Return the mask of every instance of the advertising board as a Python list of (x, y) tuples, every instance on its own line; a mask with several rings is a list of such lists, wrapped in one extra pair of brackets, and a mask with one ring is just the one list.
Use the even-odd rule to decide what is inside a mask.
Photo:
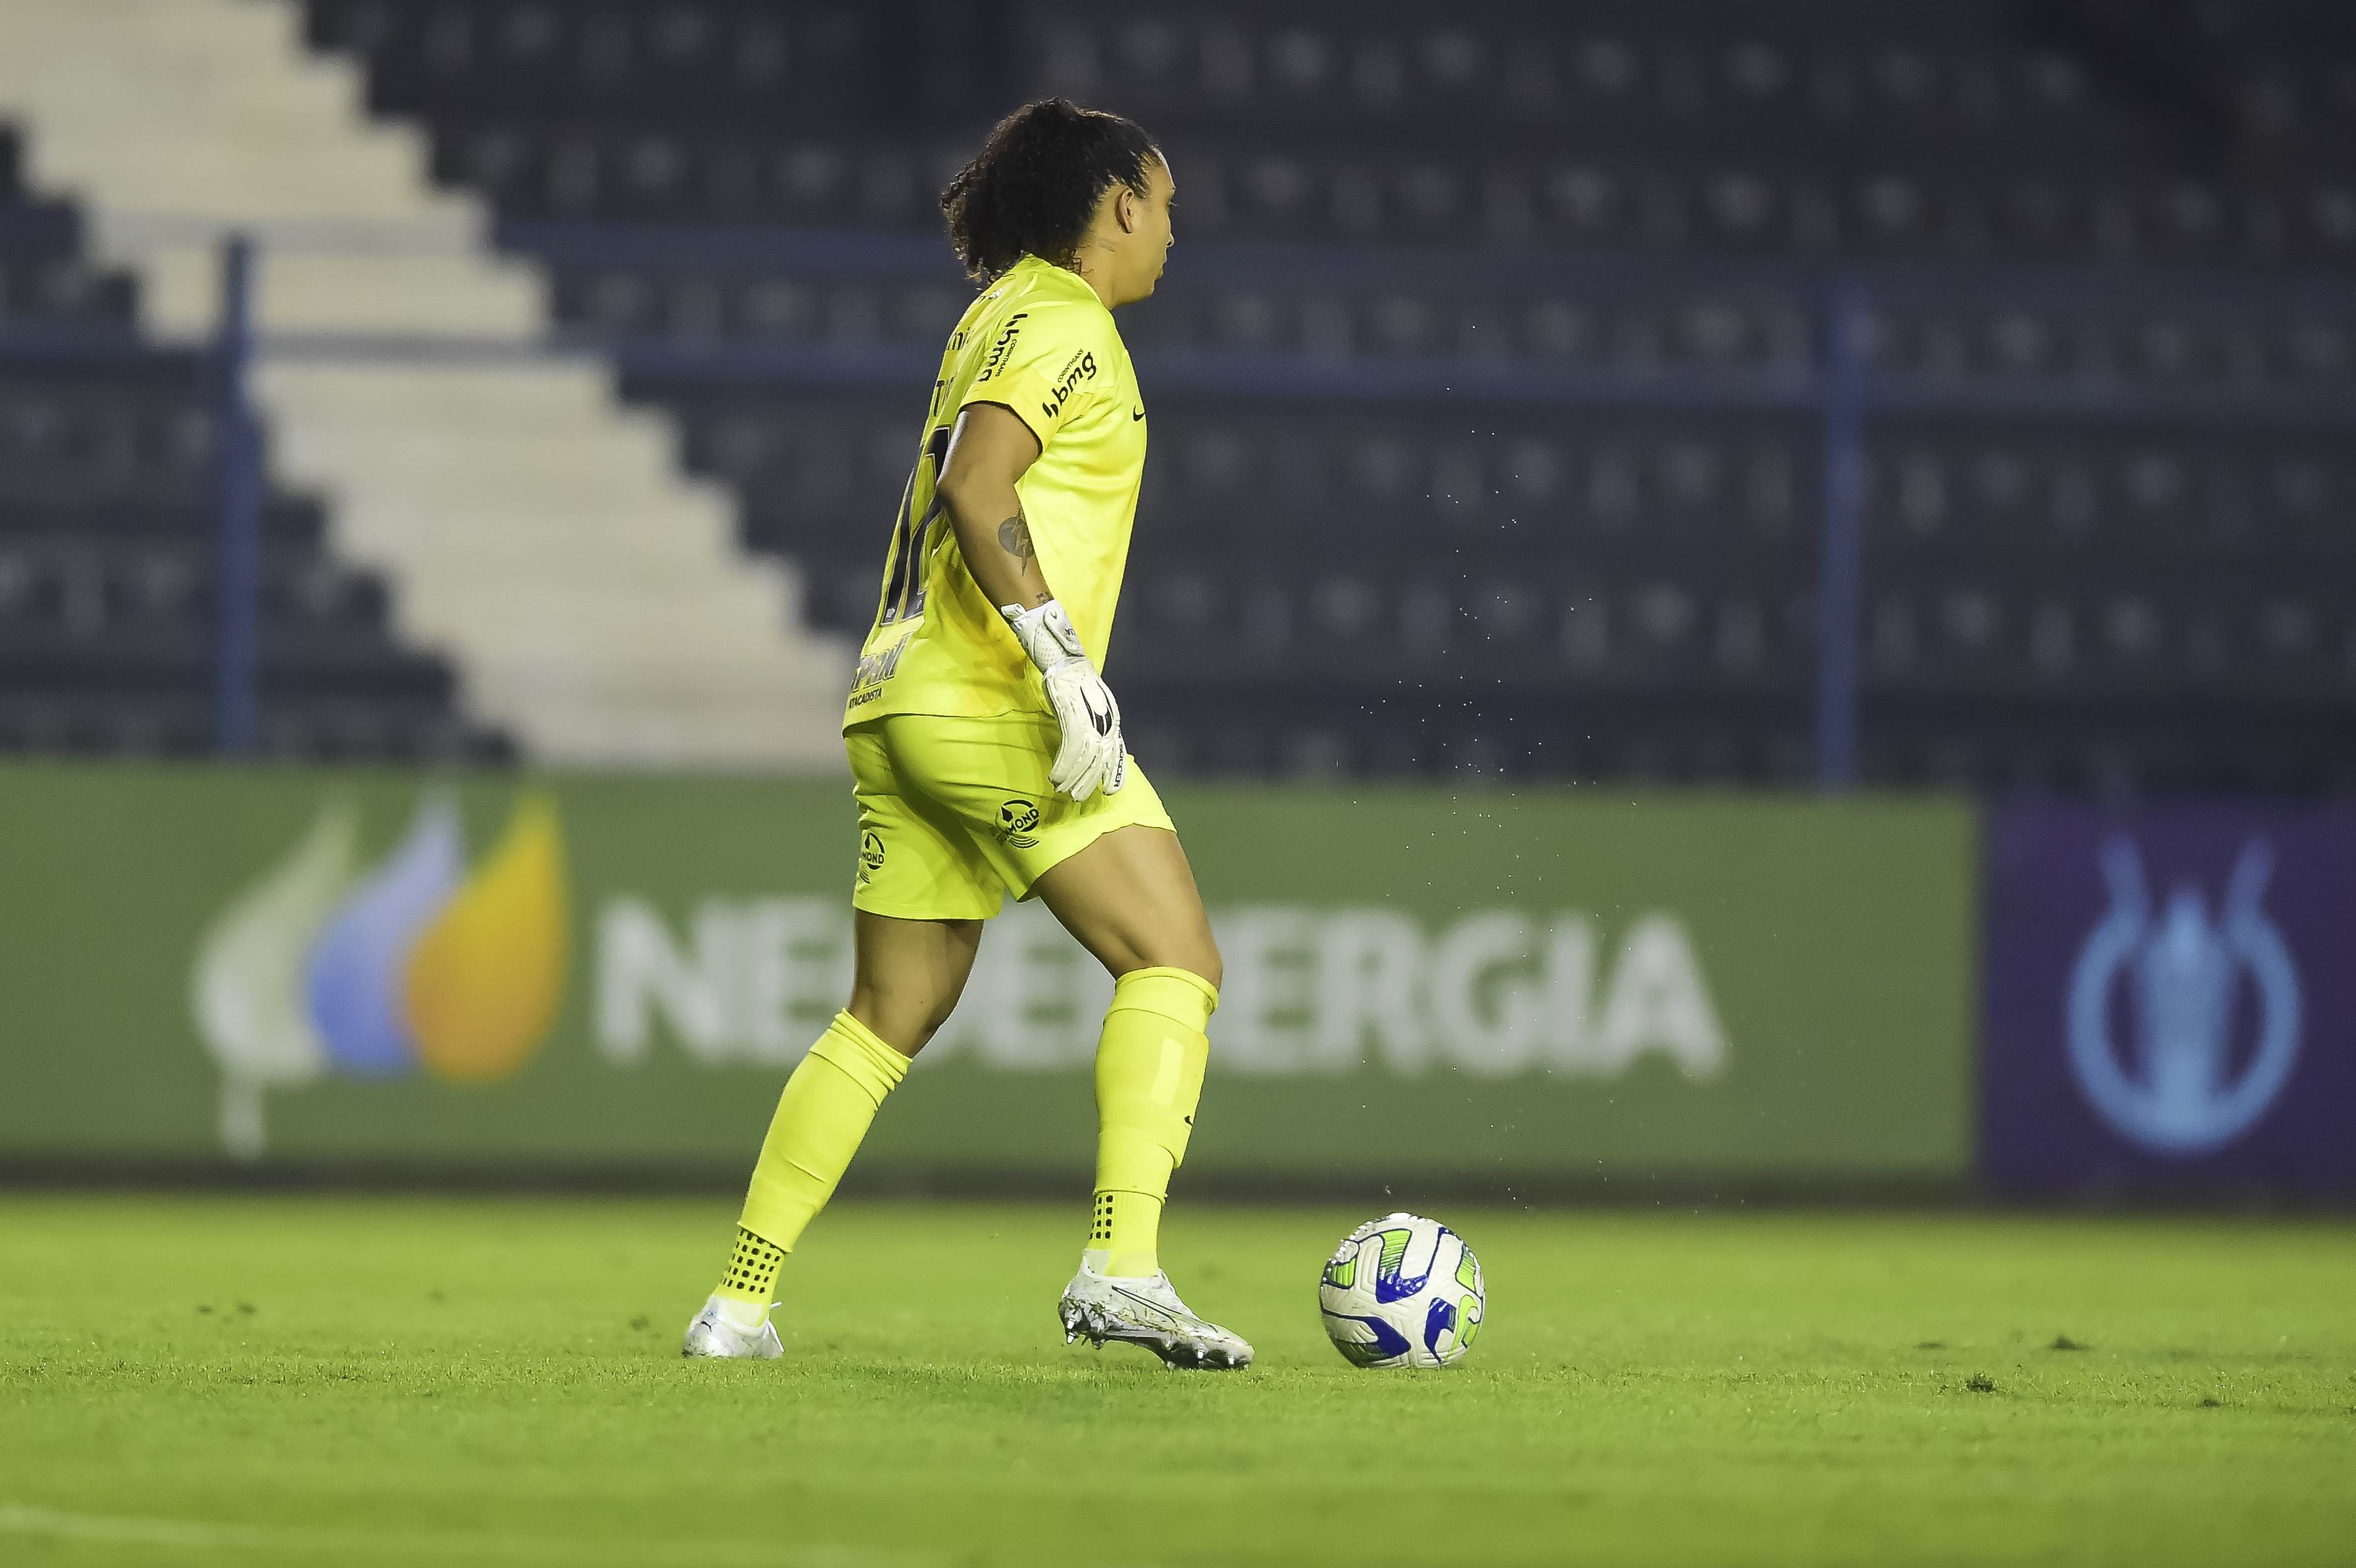
[(2218, 805), (2158, 807), (2119, 816), (2063, 805), (2024, 805), (1998, 812), (1989, 830), (1984, 1065), (1985, 1172), (1998, 1188), (2049, 1193), (2211, 1189), (2327, 1193), (2356, 1191), (2356, 813)]
[[(855, 826), (847, 787), (827, 782), (53, 765), (0, 770), (0, 1157), (741, 1171), (748, 1164), (784, 1078), (846, 994)], [(1166, 790), (1213, 912), (1227, 970), (1190, 1171), (1607, 1179), (1631, 1174), (1960, 1177), (1969, 1160), (1975, 829), (1961, 803), (1387, 788), (1317, 790), (1194, 786)], [(1070, 1172), (1087, 1168), (1094, 1133), (1088, 1060), (1109, 982), (1034, 902), (994, 921), (966, 999), (875, 1125), (862, 1170)]]

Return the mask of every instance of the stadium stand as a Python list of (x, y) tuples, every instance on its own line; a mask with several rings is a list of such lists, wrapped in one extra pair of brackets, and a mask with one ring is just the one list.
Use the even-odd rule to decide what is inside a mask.
[(414, 135), (368, 123), (350, 68), (306, 54), (295, 6), (234, 0), (109, 0), (101, 5), (0, 9), (0, 106), (26, 124), (37, 168), (81, 204), (96, 256), (140, 279), (143, 325), (168, 338), (198, 343), (214, 328), (215, 255), (225, 232), (251, 234), (258, 254), (256, 398), (271, 421), (278, 471), (331, 503), (325, 515), (337, 554), (382, 578), (403, 640), (441, 655), (462, 677), (465, 711), (534, 761), (594, 766), (841, 767), (830, 727), (851, 654), (801, 626), (792, 569), (738, 549), (731, 496), (680, 470), (670, 421), (657, 411), (616, 407), (609, 368), (593, 358), (548, 353), (530, 270), (487, 252), (476, 204), (433, 189)]
[(2345, 441), (2356, 358), (2356, 39), (2331, 6), (2161, 5), (2127, 29), (2101, 0), (1750, 6), (1713, 0), (1428, 9), (1394, 5), (830, 7), (691, 0), (308, 0), (310, 41), (365, 63), (369, 107), (429, 136), (434, 176), (490, 204), (502, 246), (543, 265), (558, 336), (613, 355), (627, 395), (677, 412), (689, 466), (737, 490), (746, 543), (798, 563), (819, 625), (857, 631), (914, 443), (914, 397), (966, 292), (938, 240), (934, 194), (997, 112), (1054, 91), (1133, 113), (1162, 136), (1179, 177), (1181, 250), (1161, 295), (1130, 317), (1158, 428), (1114, 668), (1146, 764), (1162, 771), (1795, 781), (1812, 771), (1822, 443), (1808, 392), (1835, 279), (1861, 283), (1872, 379), (1858, 644), (1866, 780), (2094, 793), (2356, 790), (2356, 602), (2346, 586), (2356, 470)]
[[(207, 357), (141, 337), (134, 278), (90, 260), (76, 207), (25, 189), (18, 133), (0, 126), (0, 751), (158, 756), (199, 753), (213, 746), (214, 418)], [(326, 548), (322, 506), (315, 497), (274, 490), (265, 505), (261, 611), (261, 748), (269, 755), (321, 759), (500, 760), (510, 750), (500, 732), (467, 722), (456, 708), (451, 669), (391, 635), (385, 582)]]

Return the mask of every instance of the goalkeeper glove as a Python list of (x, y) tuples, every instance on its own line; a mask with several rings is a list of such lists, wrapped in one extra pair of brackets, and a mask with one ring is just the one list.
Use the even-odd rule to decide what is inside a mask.
[(1100, 786), (1107, 795), (1119, 792), (1126, 781), (1126, 755), (1118, 704), (1085, 651), (1060, 602), (1051, 599), (1037, 607), (1001, 606), (1001, 612), (1025, 652), (1042, 673), (1044, 686), (1061, 729), (1061, 744), (1049, 775), (1052, 785), (1076, 801), (1084, 801)]

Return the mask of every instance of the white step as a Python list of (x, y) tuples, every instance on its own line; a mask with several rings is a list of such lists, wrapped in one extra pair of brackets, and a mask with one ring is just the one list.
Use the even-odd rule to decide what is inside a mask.
[[(605, 366), (530, 353), (544, 325), (544, 284), (534, 269), (485, 250), (486, 216), (473, 200), (433, 189), (419, 133), (369, 123), (356, 70), (303, 49), (298, 7), (285, 0), (0, 0), (0, 112), (23, 129), (32, 182), (80, 201), (102, 260), (138, 271), (145, 326), (164, 336), (207, 336), (215, 323), (217, 239), (232, 228), (255, 235), (264, 357), (256, 380), (277, 478), (327, 496), (336, 552), (383, 573), (394, 590), (396, 634), (452, 661), (469, 716), (508, 729), (533, 761), (588, 766), (841, 771), (839, 719), (852, 649), (804, 625), (793, 569), (740, 549), (733, 496), (684, 476), (669, 417), (620, 406)], [(526, 350), (507, 357), (333, 357), (320, 348), (355, 335), (505, 340)]]

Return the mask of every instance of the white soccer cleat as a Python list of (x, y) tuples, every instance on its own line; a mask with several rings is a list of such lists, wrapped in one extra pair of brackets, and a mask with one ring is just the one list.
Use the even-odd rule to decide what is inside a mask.
[(1234, 1370), (1249, 1366), (1255, 1354), (1248, 1341), (1195, 1315), (1177, 1295), (1165, 1272), (1148, 1277), (1109, 1276), (1095, 1273), (1085, 1261), (1058, 1302), (1067, 1344), (1084, 1337), (1100, 1348), (1108, 1340), (1135, 1344), (1151, 1350), (1173, 1369)]
[(681, 1354), (687, 1358), (778, 1360), (783, 1354), (783, 1347), (775, 1327), (765, 1317), (757, 1331), (744, 1329), (729, 1319), (723, 1309), (720, 1296), (711, 1296), (686, 1330)]

